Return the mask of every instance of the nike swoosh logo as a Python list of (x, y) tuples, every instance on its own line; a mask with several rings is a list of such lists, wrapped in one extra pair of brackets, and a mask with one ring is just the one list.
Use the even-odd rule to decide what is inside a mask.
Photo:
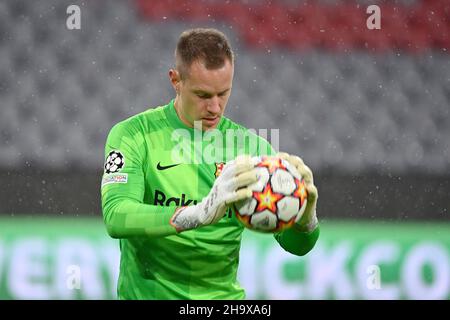
[(158, 162), (157, 167), (158, 170), (164, 170), (180, 165), (178, 164), (174, 164), (165, 166), (161, 166), (160, 162)]

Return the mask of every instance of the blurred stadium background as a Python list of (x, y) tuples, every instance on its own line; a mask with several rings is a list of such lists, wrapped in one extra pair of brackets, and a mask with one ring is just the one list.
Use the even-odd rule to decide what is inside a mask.
[[(117, 241), (108, 238), (102, 224), (98, 185), (102, 172), (104, 143), (109, 129), (117, 122), (152, 106), (165, 104), (174, 96), (166, 74), (173, 63), (173, 50), (180, 32), (189, 27), (216, 27), (228, 35), (237, 56), (234, 86), (226, 115), (250, 128), (280, 129), (280, 150), (301, 155), (313, 170), (320, 193), (318, 212), (323, 231), (316, 248), (304, 258), (294, 257), (282, 251), (270, 237), (246, 232), (241, 253), (240, 278), (250, 299), (450, 299), (450, 54), (450, 2), (446, 0), (357, 1), (345, 0), (300, 1), (212, 0), (195, 1), (45, 0), (2, 0), (0, 7), (0, 299), (114, 299), (119, 255)], [(66, 27), (67, 7), (73, 3), (81, 8), (81, 30), (70, 30)], [(381, 30), (368, 30), (366, 7), (376, 3), (381, 9)], [(81, 275), (80, 287), (74, 281), (73, 275)]]

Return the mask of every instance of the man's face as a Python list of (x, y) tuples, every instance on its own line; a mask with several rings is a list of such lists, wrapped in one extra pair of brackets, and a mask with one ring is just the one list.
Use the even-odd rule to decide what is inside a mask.
[(222, 67), (215, 69), (208, 70), (200, 60), (196, 61), (192, 63), (184, 79), (180, 81), (178, 71), (172, 70), (169, 73), (172, 83), (177, 91), (177, 97), (175, 103), (175, 107), (180, 118), (187, 126), (194, 127), (194, 121), (202, 121), (202, 130), (207, 130), (215, 128), (218, 124), (223, 114), (231, 92), (234, 68), (230, 61), (227, 59)]

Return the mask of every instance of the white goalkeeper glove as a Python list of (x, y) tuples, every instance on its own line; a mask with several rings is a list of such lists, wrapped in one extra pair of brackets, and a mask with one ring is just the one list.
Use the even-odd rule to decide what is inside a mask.
[(203, 226), (216, 223), (224, 216), (229, 205), (235, 202), (248, 198), (252, 196), (252, 191), (248, 186), (256, 182), (257, 178), (255, 167), (256, 161), (249, 156), (238, 156), (236, 159), (229, 162), (224, 166), (220, 175), (216, 180), (210, 192), (201, 202), (194, 206), (182, 207), (177, 209), (171, 219), (170, 224), (176, 228), (177, 232), (181, 232)]
[(314, 183), (313, 175), (311, 169), (307, 166), (306, 166), (301, 158), (297, 156), (291, 155), (287, 153), (278, 153), (277, 156), (287, 161), (294, 166), (303, 178), (305, 182), (305, 186), (308, 194), (307, 199), (307, 204), (304, 212), (302, 216), (298, 222), (294, 225), (297, 230), (305, 232), (311, 232), (316, 228), (318, 224), (318, 220), (316, 214), (316, 209), (318, 197), (318, 191)]

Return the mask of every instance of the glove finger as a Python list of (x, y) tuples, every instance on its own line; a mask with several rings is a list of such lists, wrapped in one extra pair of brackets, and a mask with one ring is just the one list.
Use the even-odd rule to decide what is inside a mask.
[(289, 153), (282, 152), (280, 153), (278, 153), (277, 156), (284, 160), (285, 160), (290, 164), (296, 168), (299, 172), (300, 174), (300, 169), (303, 165), (304, 167), (304, 162), (300, 157), (292, 155), (287, 154)]
[(236, 176), (243, 172), (251, 170), (253, 167), (254, 169), (254, 162), (250, 156), (246, 155), (239, 155), (235, 160), (235, 165), (234, 163), (235, 168), (234, 175)]
[(318, 198), (318, 190), (316, 186), (311, 184), (306, 186), (308, 195), (308, 200), (310, 203), (314, 203)]
[(304, 165), (303, 165), (299, 167), (298, 166), (297, 170), (305, 181), (306, 184), (314, 184), (314, 182), (313, 175), (311, 170), (308, 166)]
[(314, 184), (314, 179), (312, 171), (306, 164), (304, 167), (306, 174), (307, 178), (308, 176), (308, 182), (305, 177), (305, 180), (308, 183)]
[(229, 204), (242, 200), (246, 199), (251, 197), (253, 193), (251, 189), (249, 188), (243, 188), (231, 193), (231, 196), (226, 199), (225, 203), (228, 204)]
[(303, 165), (304, 165), (304, 161), (299, 157), (297, 156), (291, 155), (288, 160), (288, 162), (289, 162), (293, 165), (298, 168), (299, 167)]
[(234, 185), (237, 189), (238, 188), (244, 187), (254, 183), (257, 182), (258, 178), (256, 172), (257, 171), (253, 169), (253, 170), (241, 173), (234, 178), (233, 179)]
[(230, 176), (232, 175), (232, 171), (234, 171), (235, 161), (236, 160), (232, 160), (228, 162), (223, 166), (221, 173), (221, 176)]
[(239, 155), (234, 159), (227, 162), (226, 163), (223, 168), (222, 171), (223, 172), (232, 167), (235, 167), (237, 163), (238, 164), (249, 162), (251, 158), (250, 156), (245, 154), (240, 154), (242, 155)]
[(222, 170), (221, 175), (222, 176), (230, 178), (240, 173), (241, 172), (247, 171), (254, 167), (254, 165), (251, 157), (247, 155), (239, 155), (235, 159), (230, 161), (225, 164)]
[(282, 152), (280, 152), (276, 154), (276, 157), (278, 157), (284, 160), (287, 160), (287, 162), (290, 156), (288, 153)]
[(259, 163), (261, 162), (261, 158), (263, 157), (260, 156), (255, 156), (251, 158), (251, 162), (253, 166), (255, 166)]

